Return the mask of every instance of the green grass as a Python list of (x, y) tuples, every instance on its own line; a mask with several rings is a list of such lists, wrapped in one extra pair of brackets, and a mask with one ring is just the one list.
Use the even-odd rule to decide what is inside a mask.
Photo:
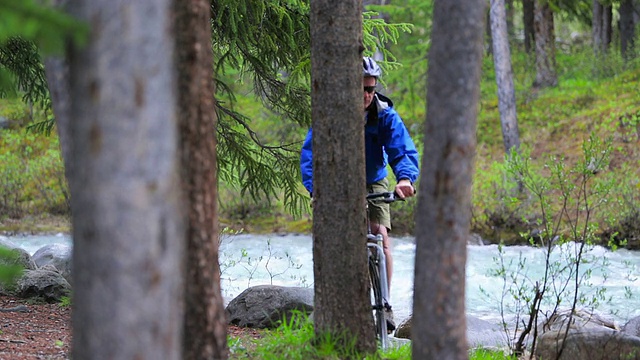
[[(337, 344), (343, 343), (352, 344), (347, 337), (321, 336), (315, 342), (313, 323), (303, 316), (299, 316), (292, 320), (271, 331), (265, 330), (263, 337), (257, 340), (247, 337), (230, 338), (228, 344), (231, 352), (230, 359), (295, 360), (301, 360), (314, 359), (318, 360), (357, 359), (378, 360), (376, 359), (395, 360), (411, 359), (411, 347), (410, 343), (397, 347), (392, 346), (386, 351), (379, 350), (373, 354), (359, 354), (349, 345), (343, 347)], [(470, 360), (489, 360), (516, 359), (499, 350), (473, 349), (470, 353)]]

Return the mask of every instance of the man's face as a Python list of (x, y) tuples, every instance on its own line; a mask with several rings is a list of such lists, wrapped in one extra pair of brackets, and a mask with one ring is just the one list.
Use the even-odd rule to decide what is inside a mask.
[(375, 77), (364, 77), (363, 80), (364, 102), (364, 107), (365, 111), (368, 108), (372, 101), (374, 97), (375, 93), (375, 90), (370, 93), (365, 90), (366, 89), (371, 87), (375, 87), (377, 80)]

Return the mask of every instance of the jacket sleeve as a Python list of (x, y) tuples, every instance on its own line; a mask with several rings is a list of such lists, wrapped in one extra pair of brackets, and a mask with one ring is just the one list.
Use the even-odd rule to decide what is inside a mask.
[(403, 179), (407, 179), (414, 183), (419, 175), (419, 155), (414, 143), (406, 127), (397, 112), (393, 109), (389, 109), (382, 117), (382, 126), (385, 127), (382, 132), (385, 136), (383, 142), (389, 163), (393, 171), (397, 181)]
[(302, 180), (304, 186), (311, 195), (313, 192), (313, 170), (312, 163), (313, 165), (312, 154), (312, 129), (309, 129), (301, 150), (300, 165)]

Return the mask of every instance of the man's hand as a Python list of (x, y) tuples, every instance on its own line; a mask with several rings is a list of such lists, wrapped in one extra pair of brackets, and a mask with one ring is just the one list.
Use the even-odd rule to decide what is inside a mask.
[(395, 192), (399, 197), (403, 199), (405, 198), (414, 196), (415, 192), (415, 189), (411, 183), (408, 179), (403, 179), (399, 181), (395, 187)]

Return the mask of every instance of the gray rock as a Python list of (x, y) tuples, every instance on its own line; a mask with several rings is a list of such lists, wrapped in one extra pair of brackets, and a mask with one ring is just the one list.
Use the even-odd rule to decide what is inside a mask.
[(618, 360), (622, 359), (629, 360), (640, 360), (640, 338), (606, 327), (598, 328), (570, 328), (565, 339), (565, 330), (553, 330), (543, 333), (538, 339), (538, 344), (535, 351), (537, 357), (543, 359), (574, 360), (576, 359), (587, 360)]
[(504, 329), (500, 325), (469, 315), (466, 316), (467, 330), (467, 340), (470, 348), (476, 348), (480, 347), (491, 348), (507, 348), (509, 343)]
[(69, 245), (56, 243), (58, 244), (49, 244), (42, 247), (35, 252), (32, 258), (38, 267), (42, 267), (46, 265), (52, 265), (71, 285), (72, 281), (71, 277), (72, 273), (72, 247)]
[[(575, 329), (592, 328), (596, 329), (604, 327), (616, 330), (619, 330), (619, 328), (613, 319), (582, 309), (576, 309), (571, 317), (571, 323), (570, 327)], [(543, 331), (559, 330), (566, 329), (566, 325), (570, 318), (571, 310), (566, 309), (557, 312), (544, 322), (541, 327)]]
[(230, 302), (226, 309), (227, 316), (229, 323), (242, 327), (259, 328), (275, 328), (283, 318), (290, 318), (294, 311), (300, 311), (307, 315), (313, 311), (313, 303), (314, 291), (312, 288), (296, 287), (287, 287), (267, 285), (261, 285), (248, 288)]
[(71, 286), (60, 273), (53, 271), (41, 269), (26, 271), (17, 282), (17, 295), (23, 298), (39, 297), (49, 302), (58, 302), (65, 296), (69, 296), (71, 292)]
[(0, 238), (0, 247), (3, 247), (12, 251), (14, 255), (11, 259), (0, 258), (0, 265), (11, 266), (17, 265), (21, 267), (26, 270), (34, 270), (36, 267), (36, 265), (27, 251), (19, 247), (14, 243), (10, 241), (5, 238)]
[(582, 359), (587, 360), (593, 359), (604, 360), (624, 359), (640, 360), (640, 337), (621, 331), (613, 320), (586, 310), (577, 309), (570, 318), (570, 310), (561, 311), (549, 318), (542, 328), (543, 333), (538, 339), (535, 351), (537, 357), (564, 360)]
[[(508, 348), (508, 340), (504, 331), (500, 326), (478, 318), (471, 315), (466, 315), (467, 331), (467, 339), (469, 348), (476, 348), (480, 347), (487, 348)], [(402, 338), (411, 339), (411, 331), (412, 315), (398, 326), (394, 336), (398, 338)]]
[(484, 242), (484, 241), (480, 235), (476, 233), (470, 233), (467, 243), (469, 245), (477, 245), (481, 246), (485, 245)]
[(4, 117), (0, 116), (0, 129), (8, 129), (10, 126), (10, 120)]
[(639, 316), (629, 320), (624, 326), (621, 331), (630, 335), (636, 336), (640, 337), (640, 316)]

